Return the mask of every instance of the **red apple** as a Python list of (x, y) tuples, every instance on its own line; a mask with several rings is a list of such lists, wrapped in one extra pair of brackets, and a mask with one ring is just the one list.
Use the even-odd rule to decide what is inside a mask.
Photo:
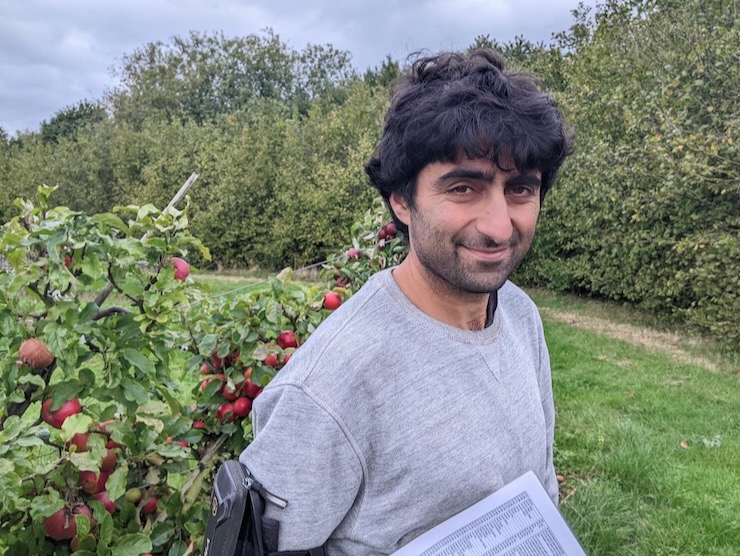
[(294, 348), (298, 348), (297, 340), (293, 331), (284, 331), (277, 336), (276, 343), (283, 349)]
[(19, 360), (20, 364), (26, 364), (33, 369), (38, 370), (43, 369), (51, 365), (55, 358), (53, 354), (43, 342), (35, 338), (31, 338), (24, 341), (19, 348)]
[(338, 293), (331, 291), (325, 293), (323, 303), (323, 308), (330, 310), (334, 310), (338, 308), (342, 303), (341, 297)]
[(111, 473), (102, 471), (99, 475), (92, 471), (86, 470), (81, 472), (80, 470), (78, 482), (79, 485), (86, 493), (93, 494), (104, 491), (106, 483)]
[(292, 354), (290, 353), (288, 353), (284, 355), (283, 359), (283, 363), (286, 364), (288, 363), (292, 356)]
[(102, 472), (111, 472), (115, 469), (117, 462), (117, 454), (115, 450), (111, 448), (108, 448), (106, 456), (102, 460), (100, 467)]
[(270, 367), (277, 368), (279, 363), (278, 356), (275, 352), (271, 354), (267, 355), (264, 360), (265, 365), (269, 366)]
[(235, 420), (234, 408), (233, 403), (227, 402), (218, 407), (216, 416), (218, 421), (222, 423), (225, 422), (231, 422)]
[(391, 236), (395, 236), (397, 231), (396, 226), (394, 222), (388, 222), (390, 223), (386, 224), (384, 228), (386, 233), (386, 237)]
[(208, 377), (201, 382), (201, 384), (200, 388), (201, 392), (204, 392), (209, 383), (214, 380), (220, 380), (220, 381), (225, 383), (226, 379), (225, 375), (218, 373), (220, 374), (213, 375)]
[(246, 417), (249, 413), (252, 406), (252, 402), (249, 398), (245, 397), (240, 397), (234, 401), (233, 406), (233, 411), (237, 416), (242, 417)]
[(103, 491), (96, 493), (92, 496), (92, 499), (100, 502), (104, 504), (105, 508), (109, 513), (113, 513), (116, 507), (115, 502), (110, 499), (108, 495), (107, 491), (103, 490)]
[(108, 440), (108, 442), (106, 444), (106, 448), (110, 448), (108, 449), (115, 448), (124, 448), (124, 446), (112, 440)]
[(194, 421), (192, 426), (196, 429), (206, 429), (206, 425), (204, 421), (200, 420), (196, 420), (198, 421)]
[(145, 514), (149, 514), (153, 513), (157, 510), (157, 506), (158, 498), (152, 495), (145, 503), (142, 507), (141, 512)]
[(346, 254), (349, 259), (359, 259), (360, 255), (360, 251), (357, 249), (353, 247), (352, 247), (347, 250)]
[(242, 391), (246, 397), (247, 396), (251, 398), (255, 398), (260, 392), (263, 389), (251, 381), (252, 380), (246, 379), (242, 387)]
[(188, 263), (183, 259), (178, 257), (172, 257), (170, 261), (174, 267), (175, 271), (175, 279), (184, 282), (188, 276), (190, 272), (190, 267)]
[(239, 351), (233, 351), (224, 358), (224, 365), (228, 367), (233, 365), (239, 361), (240, 355)]
[(224, 363), (222, 359), (214, 352), (211, 356), (211, 359), (213, 364), (213, 368), (216, 369), (220, 369), (223, 367)]
[(211, 374), (213, 370), (209, 364), (204, 362), (201, 366), (201, 374)]
[(64, 265), (66, 268), (70, 268), (72, 265), (74, 261), (74, 260), (71, 256), (67, 255), (64, 259)]
[(76, 397), (66, 402), (55, 412), (50, 411), (52, 398), (48, 398), (42, 403), (41, 416), (43, 420), (53, 427), (61, 429), (65, 420), (70, 416), (81, 412), (82, 408)]
[(221, 394), (227, 401), (231, 402), (235, 401), (238, 397), (238, 390), (235, 386), (231, 385), (226, 381), (221, 388)]
[(253, 398), (257, 396), (261, 390), (261, 387), (252, 382), (251, 379), (252, 368), (250, 367), (245, 371), (244, 376), (244, 382), (242, 386), (242, 391), (247, 397)]
[(106, 484), (108, 479), (112, 473), (108, 472), (101, 471), (96, 486), (96, 493), (106, 490)]
[(80, 471), (79, 476), (78, 483), (81, 488), (86, 492), (90, 494), (95, 494), (98, 490), (97, 486), (99, 478), (95, 472), (87, 470), (83, 470), (85, 471)]
[(83, 504), (79, 504), (71, 509), (63, 508), (44, 519), (44, 529), (47, 536), (55, 540), (65, 540), (74, 538), (77, 531), (75, 517), (78, 515), (86, 515), (90, 521), (92, 527), (95, 523), (89, 508)]
[(73, 445), (76, 447), (76, 453), (84, 452), (88, 450), (88, 440), (90, 435), (86, 433), (75, 433), (72, 438), (66, 445), (68, 449)]

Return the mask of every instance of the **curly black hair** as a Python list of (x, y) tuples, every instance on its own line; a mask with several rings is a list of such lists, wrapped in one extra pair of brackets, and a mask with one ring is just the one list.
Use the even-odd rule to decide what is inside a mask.
[[(417, 59), (408, 72), (395, 82), (390, 107), (385, 118), (382, 136), (374, 156), (366, 163), (365, 170), (372, 185), (378, 189), (392, 213), (389, 201), (391, 194), (396, 192), (413, 207), (418, 173), (427, 165), (434, 162), (455, 162), (463, 158), (476, 159), (485, 158), (502, 168), (502, 160), (522, 171), (537, 169), (542, 173), (541, 200), (553, 184), (564, 159), (573, 151), (573, 137), (552, 97), (539, 89), (535, 78), (527, 74), (505, 70), (503, 58), (493, 50), (477, 50), (468, 54), (448, 53)], [(397, 228), (406, 234), (406, 226), (393, 215)]]

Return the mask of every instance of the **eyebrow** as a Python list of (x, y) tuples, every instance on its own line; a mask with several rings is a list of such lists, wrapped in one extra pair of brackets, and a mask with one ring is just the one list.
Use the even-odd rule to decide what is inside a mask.
[[(462, 168), (455, 168), (440, 176), (435, 182), (435, 186), (442, 188), (447, 181), (455, 179), (467, 179), (491, 183), (494, 181), (495, 177), (494, 173), (485, 171)], [(541, 187), (542, 183), (540, 178), (532, 174), (520, 173), (510, 178), (506, 181), (506, 185), (510, 186), (515, 185), (529, 185), (535, 187)]]
[(510, 186), (517, 185), (529, 185), (533, 187), (538, 187), (538, 188), (542, 186), (542, 180), (536, 176), (531, 174), (519, 174), (507, 180), (506, 185)]
[(467, 179), (492, 183), (495, 177), (493, 173), (477, 170), (462, 168), (455, 168), (438, 177), (435, 182), (438, 187), (442, 187), (447, 181), (454, 179)]

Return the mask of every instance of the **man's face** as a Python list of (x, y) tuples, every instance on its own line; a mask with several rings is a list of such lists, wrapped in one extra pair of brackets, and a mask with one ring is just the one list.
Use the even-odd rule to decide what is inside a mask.
[(418, 174), (414, 208), (395, 194), (390, 198), (395, 214), (409, 227), (410, 257), (434, 281), (462, 293), (480, 294), (493, 292), (500, 288), (528, 252), (532, 241), (540, 208), (541, 172), (535, 170), (523, 173), (516, 170), (504, 170), (483, 159), (472, 160), (465, 159), (455, 163), (430, 163)]

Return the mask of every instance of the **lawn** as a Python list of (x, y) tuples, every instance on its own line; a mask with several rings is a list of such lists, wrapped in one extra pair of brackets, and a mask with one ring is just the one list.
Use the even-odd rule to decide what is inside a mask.
[[(557, 473), (563, 476), (561, 484), (561, 510), (589, 555), (740, 555), (740, 375), (731, 356), (710, 360), (705, 365), (684, 362), (702, 359), (672, 346), (656, 345), (651, 349), (595, 332), (562, 318), (564, 310), (583, 315), (594, 309), (571, 306), (559, 299), (557, 311), (548, 299), (543, 310), (546, 337), (550, 348), (557, 415), (555, 459)], [(643, 337), (651, 336), (652, 331), (644, 329)]]

